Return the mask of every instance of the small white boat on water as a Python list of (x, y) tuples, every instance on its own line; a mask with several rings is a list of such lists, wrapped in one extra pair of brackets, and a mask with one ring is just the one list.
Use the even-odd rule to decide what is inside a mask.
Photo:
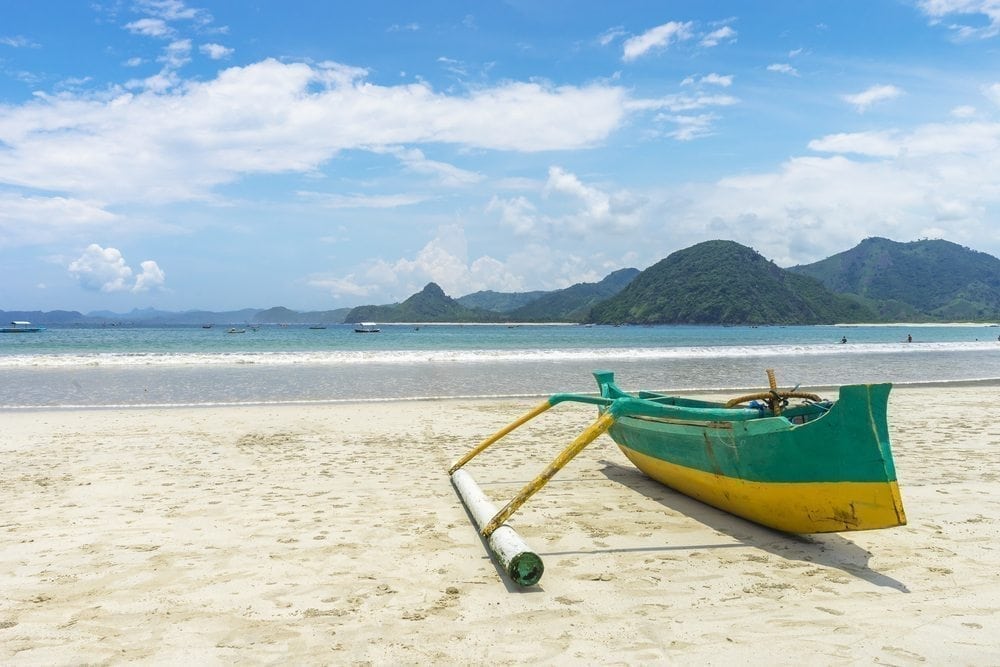
[(237, 328), (233, 327), (235, 328), (230, 328), (227, 332), (228, 334), (232, 334), (245, 333), (247, 329), (241, 328)]
[(361, 322), (356, 325), (354, 329), (355, 333), (379, 333), (381, 328), (378, 328), (377, 323), (371, 322)]
[(36, 326), (32, 326), (31, 322), (25, 321), (12, 321), (9, 326), (0, 328), (0, 333), (19, 333), (38, 332), (45, 329), (45, 327)]

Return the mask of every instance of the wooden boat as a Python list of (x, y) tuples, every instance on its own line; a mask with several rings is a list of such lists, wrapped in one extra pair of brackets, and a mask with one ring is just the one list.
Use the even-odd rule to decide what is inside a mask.
[[(597, 378), (602, 397), (613, 401), (601, 411), (617, 415), (607, 432), (630, 461), (650, 477), (682, 493), (723, 510), (777, 530), (793, 533), (819, 533), (887, 528), (906, 524), (889, 441), (887, 405), (891, 384), (852, 385), (840, 387), (838, 400), (829, 402), (809, 393), (769, 391), (735, 399), (723, 404), (642, 392), (636, 399), (617, 388), (611, 373), (598, 373)], [(793, 396), (806, 399), (797, 406), (784, 405)], [(750, 407), (736, 407), (751, 400)]]
[[(646, 392), (633, 395), (619, 389), (611, 372), (594, 372), (601, 394), (557, 394), (472, 449), (448, 470), (464, 502), (462, 486), (470, 484), (461, 468), (476, 455), (518, 427), (561, 402), (576, 402), (596, 405), (599, 418), (560, 453), (554, 461), (490, 519), (481, 522), (480, 533), (488, 538), (527, 500), (588, 444), (606, 431), (630, 461), (650, 477), (686, 495), (769, 528), (791, 533), (816, 533), (878, 529), (904, 525), (906, 521), (892, 457), (887, 420), (887, 407), (890, 383), (841, 386), (837, 400), (825, 400), (808, 392), (778, 390), (772, 371), (768, 370), (770, 389), (724, 402), (713, 402)], [(518, 582), (518, 572), (507, 572)]]
[(46, 327), (36, 326), (32, 326), (31, 322), (25, 321), (12, 321), (9, 326), (0, 328), (0, 333), (21, 333), (38, 332), (43, 331)]
[(354, 329), (355, 333), (380, 333), (380, 329), (375, 322), (361, 322), (356, 325)]

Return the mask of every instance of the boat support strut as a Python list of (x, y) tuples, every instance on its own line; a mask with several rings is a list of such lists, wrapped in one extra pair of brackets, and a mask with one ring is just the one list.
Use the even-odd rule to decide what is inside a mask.
[(543, 471), (527, 484), (499, 511), (492, 505), (463, 466), (487, 448), (517, 428), (538, 416), (561, 401), (573, 401), (608, 407), (614, 402), (603, 398), (572, 394), (557, 394), (482, 442), (455, 462), (448, 471), (455, 488), (497, 561), (515, 583), (524, 586), (534, 585), (540, 580), (544, 567), (541, 560), (505, 521), (589, 444), (610, 428), (616, 418), (612, 409), (604, 411), (596, 421), (572, 441)]

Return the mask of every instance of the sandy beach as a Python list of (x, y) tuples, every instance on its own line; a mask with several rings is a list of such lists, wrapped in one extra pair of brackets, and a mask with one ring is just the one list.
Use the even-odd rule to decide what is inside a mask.
[[(546, 563), (540, 585), (522, 590), (507, 582), (493, 565), (445, 472), (468, 448), (537, 404), (539, 400), (427, 401), (298, 406), (5, 412), (0, 445), (0, 663), (9, 664), (789, 664), (998, 665), (1000, 658), (1000, 385), (894, 388), (888, 412), (897, 470), (909, 524), (892, 530), (796, 537), (775, 533), (678, 495), (639, 474), (605, 435), (593, 443), (509, 522)], [(488, 496), (502, 504), (594, 419), (592, 408), (559, 405), (468, 465)]]

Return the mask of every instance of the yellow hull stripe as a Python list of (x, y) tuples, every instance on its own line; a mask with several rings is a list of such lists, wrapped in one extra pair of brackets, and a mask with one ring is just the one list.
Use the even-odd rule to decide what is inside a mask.
[(789, 533), (813, 533), (876, 529), (905, 525), (906, 519), (897, 482), (815, 482), (793, 483), (756, 482), (727, 477), (672, 464), (620, 446), (625, 455), (645, 474), (679, 492), (730, 513), (771, 528)]

